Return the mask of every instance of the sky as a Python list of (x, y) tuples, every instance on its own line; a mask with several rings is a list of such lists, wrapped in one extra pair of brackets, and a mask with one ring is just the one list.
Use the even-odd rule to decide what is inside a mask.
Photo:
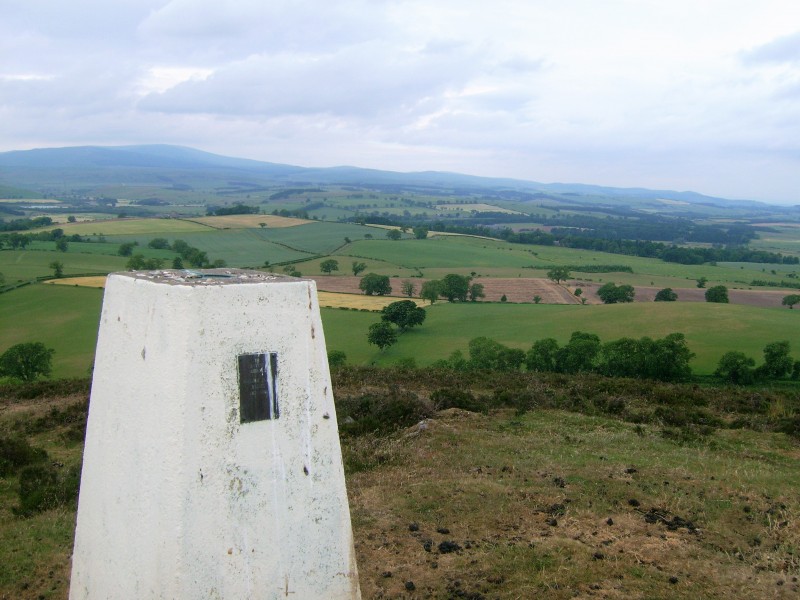
[(800, 204), (800, 2), (796, 0), (285, 0), (0, 0), (0, 151), (83, 145), (178, 144), (224, 155), (305, 166), (354, 166), (400, 171), (443, 171), (540, 181), (695, 191), (715, 196)]

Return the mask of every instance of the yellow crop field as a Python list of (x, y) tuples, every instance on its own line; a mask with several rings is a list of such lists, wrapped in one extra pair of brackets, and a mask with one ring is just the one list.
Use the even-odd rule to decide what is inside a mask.
[[(209, 231), (209, 227), (199, 223), (180, 219), (146, 218), (148, 219), (114, 219), (58, 224), (57, 227), (63, 229), (66, 235), (78, 234), (83, 235), (103, 234), (108, 235), (135, 235), (150, 234), (163, 235)], [(50, 226), (42, 229), (47, 231), (57, 226)]]
[[(337, 308), (344, 307), (354, 309), (363, 309), (379, 311), (384, 307), (401, 299), (396, 297), (376, 296), (328, 292), (320, 291), (318, 295), (319, 305), (323, 307)], [(100, 288), (104, 287), (106, 280), (106, 276), (93, 276), (91, 277), (74, 277), (49, 280), (44, 283), (48, 284)], [(423, 303), (420, 301), (415, 301), (419, 305)]]
[(75, 277), (56, 279), (45, 281), (44, 284), (66, 285), (97, 288), (103, 288), (106, 280), (106, 276), (94, 276), (90, 277)]
[(58, 204), (62, 202), (60, 200), (52, 199), (28, 199), (0, 198), (0, 203), (30, 204)]
[(257, 228), (261, 227), (261, 223), (265, 223), (267, 228), (281, 228), (297, 226), (309, 223), (309, 220), (294, 218), (283, 217), (272, 215), (231, 215), (204, 217), (193, 219), (194, 222), (218, 229), (244, 229)]
[(443, 204), (435, 206), (437, 210), (462, 211), (489, 212), (512, 214), (525, 214), (510, 209), (506, 209), (501, 207), (484, 203), (475, 203), (471, 204)]
[[(354, 309), (365, 309), (378, 311), (392, 303), (409, 298), (402, 298), (382, 296), (371, 296), (356, 294), (349, 294), (319, 291), (318, 298), (320, 306), (334, 308), (344, 307)], [(418, 305), (423, 302), (411, 299)]]

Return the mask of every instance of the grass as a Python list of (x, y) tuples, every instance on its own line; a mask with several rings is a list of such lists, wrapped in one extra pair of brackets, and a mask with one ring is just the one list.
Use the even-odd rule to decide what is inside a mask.
[[(740, 350), (761, 362), (763, 348), (768, 342), (792, 338), (788, 333), (797, 329), (796, 317), (790, 310), (762, 309), (740, 305), (716, 305), (701, 303), (647, 303), (623, 305), (522, 305), (478, 303), (456, 304), (438, 303), (431, 308), (426, 307), (428, 314), (425, 324), (399, 337), (398, 343), (382, 352), (373, 352), (370, 358), (380, 365), (391, 365), (402, 359), (414, 358), (418, 365), (428, 365), (458, 349), (466, 353), (468, 341), (475, 337), (486, 336), (510, 346), (528, 350), (537, 339), (552, 337), (564, 344), (574, 330), (598, 334), (603, 342), (625, 337), (649, 336), (655, 338), (674, 332), (685, 333), (690, 349), (697, 355), (691, 364), (695, 374), (709, 374), (714, 371), (722, 354), (730, 350)], [(334, 343), (333, 348), (354, 356), (363, 356), (357, 335), (354, 346)], [(794, 347), (795, 357), (800, 353), (800, 348)]]
[(51, 262), (56, 261), (63, 263), (65, 275), (88, 273), (109, 272), (124, 270), (128, 258), (112, 255), (76, 252), (72, 247), (66, 252), (60, 252), (53, 250), (0, 250), (0, 272), (4, 274), (7, 283), (30, 280), (40, 276), (53, 276), (53, 269), (49, 266)]
[(53, 361), (53, 378), (86, 376), (93, 362), (102, 296), (101, 290), (84, 287), (51, 286), (38, 284), (28, 286), (0, 295), (0, 348), (4, 350), (17, 343), (38, 341), (55, 350)]
[[(790, 491), (800, 483), (796, 474), (783, 478), (799, 466), (797, 457), (789, 457), (783, 436), (759, 436), (762, 447), (755, 447), (739, 432), (724, 432), (717, 447), (712, 444), (677, 446), (649, 428), (637, 429), (608, 419), (541, 410), (521, 417), (501, 413), (484, 417), (455, 412), (428, 422), (425, 432), (400, 440), (394, 453), (397, 465), (354, 474), (350, 480), (362, 592), (367, 597), (400, 595), (405, 581), (412, 581), (423, 596), (450, 598), (455, 591), (497, 598), (571, 598), (577, 594), (613, 597), (679, 598), (772, 597), (778, 580), (791, 587), (799, 565), (793, 555), (799, 537), (794, 519), (798, 506)], [(648, 523), (643, 515), (652, 509), (693, 522), (700, 533), (681, 527), (671, 532), (663, 523)], [(781, 530), (769, 524), (769, 510), (777, 510), (792, 523)], [(457, 543), (461, 550), (446, 555), (436, 549), (443, 540)], [(425, 552), (424, 540), (432, 540), (432, 552)], [(410, 522), (419, 526), (417, 532), (409, 532)]]
[(66, 235), (78, 234), (82, 236), (103, 235), (139, 235), (152, 234), (152, 237), (163, 237), (167, 234), (172, 234), (207, 231), (209, 227), (193, 221), (174, 219), (150, 219), (111, 219), (93, 222), (81, 222), (61, 224), (44, 228), (41, 230), (50, 230), (56, 228), (62, 228)]
[[(466, 351), (470, 339), (481, 336), (490, 337), (504, 344), (526, 350), (538, 339), (554, 337), (563, 345), (574, 330), (595, 333), (605, 342), (622, 337), (662, 337), (671, 332), (685, 333), (690, 349), (697, 355), (691, 364), (695, 374), (708, 375), (714, 371), (722, 354), (730, 350), (739, 350), (761, 362), (763, 348), (768, 342), (790, 339), (796, 359), (800, 353), (797, 342), (789, 333), (797, 330), (797, 311), (758, 308), (749, 306), (696, 303), (638, 303), (622, 305), (548, 305), (481, 303), (451, 304), (439, 302), (432, 307), (426, 304), (427, 318), (423, 325), (400, 336), (398, 343), (381, 352), (366, 342), (368, 326), (380, 319), (376, 313), (328, 308), (321, 309), (328, 349), (344, 351), (350, 364), (368, 364), (391, 365), (400, 360), (413, 358), (419, 366), (424, 366), (447, 357), (456, 349)], [(65, 286), (33, 285), (0, 295), (0, 349), (23, 341), (40, 341), (57, 350), (54, 360), (55, 376), (83, 376), (92, 360), (100, 306), (101, 292), (87, 288)], [(398, 298), (376, 299), (367, 307), (373, 311)], [(366, 297), (345, 295), (361, 308)]]
[[(562, 377), (534, 378), (475, 373), (458, 379), (440, 373), (390, 370), (334, 370), (333, 383), (339, 421), (368, 397), (379, 403), (416, 404), (423, 412), (403, 418), (404, 425), (381, 434), (352, 434), (347, 426), (339, 426), (362, 598), (539, 598), (557, 600), (578, 597), (639, 598), (790, 598), (800, 592), (800, 497), (800, 452), (797, 440), (773, 431), (723, 428), (688, 442), (665, 437), (662, 423), (633, 424), (605, 414), (586, 414), (541, 406), (521, 413), (502, 408), (479, 413), (450, 408), (436, 413), (431, 407), (432, 390), (458, 388), (477, 397), (501, 390), (528, 391), (569, 404), (578, 396), (612, 395), (631, 405), (644, 402), (651, 410), (666, 391), (673, 400), (688, 391), (717, 411), (723, 408), (702, 396), (723, 397), (726, 390), (692, 391), (691, 387)], [(67, 598), (75, 507), (49, 510), (24, 519), (15, 516), (17, 476), (0, 479), (0, 598)], [(30, 442), (67, 467), (79, 463), (82, 444), (66, 441), (67, 424), (47, 415), (85, 401), (85, 393), (69, 392), (23, 401), (8, 388), (0, 388), (0, 436), (21, 430)]]

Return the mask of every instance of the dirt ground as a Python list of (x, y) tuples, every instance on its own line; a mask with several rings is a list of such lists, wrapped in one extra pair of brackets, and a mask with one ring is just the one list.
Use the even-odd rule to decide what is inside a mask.
[[(499, 301), (504, 293), (508, 302), (519, 303), (531, 303), (536, 295), (542, 298), (541, 302), (547, 304), (580, 304), (580, 299), (574, 296), (574, 290), (580, 286), (587, 304), (601, 304), (596, 292), (600, 284), (573, 280), (559, 286), (549, 280), (533, 278), (477, 278), (475, 282), (483, 284), (485, 296), (484, 301)], [(777, 290), (745, 290), (729, 289), (730, 303), (764, 307), (781, 307), (782, 298), (789, 292)], [(306, 278), (315, 280), (320, 291), (360, 294), (358, 286), (360, 278), (353, 276), (321, 276)], [(705, 289), (693, 288), (675, 288), (679, 301), (690, 302), (705, 302)], [(653, 302), (656, 293), (662, 288), (637, 285), (635, 302)], [(400, 287), (405, 278), (391, 278), (392, 296), (401, 296)], [(415, 296), (426, 279), (418, 278), (408, 278), (416, 287)]]

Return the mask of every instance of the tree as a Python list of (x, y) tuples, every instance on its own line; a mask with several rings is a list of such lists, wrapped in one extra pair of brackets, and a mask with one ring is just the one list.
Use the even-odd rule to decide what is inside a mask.
[(409, 280), (403, 280), (401, 286), (401, 290), (403, 294), (409, 297), (413, 297), (416, 289), (414, 283)]
[(363, 262), (354, 261), (351, 266), (352, 271), (354, 276), (357, 276), (367, 268), (367, 265)]
[(75, 223), (77, 219), (76, 218), (74, 215), (70, 215), (67, 217), (67, 221), (70, 223)]
[(738, 351), (731, 351), (726, 353), (721, 357), (714, 375), (734, 384), (740, 385), (744, 385), (752, 383), (755, 377), (754, 370), (755, 360)]
[(40, 342), (29, 342), (13, 345), (0, 356), (0, 375), (12, 377), (28, 382), (33, 381), (40, 376), (48, 376), (51, 372), (52, 357), (55, 351), (47, 348)]
[(412, 229), (415, 239), (426, 239), (428, 234), (428, 229), (424, 227), (419, 226)]
[(389, 277), (384, 275), (380, 275), (373, 273), (369, 273), (360, 280), (359, 287), (366, 295), (378, 295), (382, 296), (391, 293), (391, 287)]
[(793, 361), (790, 355), (790, 345), (788, 341), (779, 341), (768, 344), (763, 348), (764, 364), (756, 369), (756, 377), (776, 379), (784, 377), (792, 372), (793, 365)]
[(534, 303), (537, 304), (541, 303), (542, 299), (543, 298), (539, 295), (534, 295), (533, 300)]
[(800, 294), (792, 294), (784, 297), (782, 301), (782, 305), (787, 306), (792, 310), (794, 305), (800, 303)]
[(600, 341), (598, 335), (577, 331), (572, 333), (570, 340), (567, 345), (559, 349), (556, 356), (556, 371), (564, 373), (570, 373), (589, 372), (593, 370), (595, 360), (600, 349)]
[(382, 352), (384, 348), (391, 346), (397, 341), (397, 332), (388, 322), (382, 321), (371, 325), (370, 325), (367, 338), (369, 343), (372, 344), (377, 345)]
[(327, 353), (328, 363), (330, 368), (335, 368), (343, 366), (346, 364), (346, 353), (340, 350), (332, 350)]
[(397, 240), (401, 239), (402, 235), (399, 229), (389, 229), (386, 234), (386, 237), (390, 240), (396, 241)]
[(65, 252), (68, 250), (68, 242), (66, 238), (61, 237), (55, 241), (55, 247), (58, 251)]
[(53, 261), (49, 264), (49, 268), (53, 269), (55, 278), (61, 278), (63, 275), (64, 264), (59, 261)]
[(133, 254), (133, 250), (137, 243), (131, 242), (127, 242), (120, 245), (117, 251), (118, 256), (128, 257)]
[(429, 280), (422, 284), (420, 292), (420, 298), (428, 300), (432, 305), (441, 296), (441, 280)]
[(500, 299), (500, 302), (503, 303), (507, 302), (507, 298), (506, 294), (503, 294)]
[(656, 294), (654, 301), (659, 302), (659, 301), (670, 302), (676, 301), (678, 297), (676, 293), (672, 289), (668, 287), (661, 290)]
[(470, 340), (468, 344), (469, 354), (469, 367), (475, 369), (506, 371), (518, 371), (525, 360), (525, 354), (522, 350), (510, 348), (488, 337), (478, 337)]
[(456, 274), (447, 274), (441, 281), (440, 295), (445, 297), (449, 302), (460, 301), (466, 301), (469, 289), (470, 278)]
[(632, 286), (625, 284), (617, 286), (612, 282), (609, 282), (598, 289), (597, 293), (600, 298), (605, 304), (624, 303), (633, 302), (635, 295), (635, 291)]
[(547, 272), (547, 277), (553, 281), (558, 284), (562, 281), (566, 281), (570, 276), (570, 270), (566, 267), (555, 267)]
[(180, 270), (184, 268), (184, 266), (181, 258), (179, 257), (174, 257), (172, 263), (172, 269)]
[(705, 295), (706, 302), (717, 303), (729, 303), (728, 292), (728, 288), (722, 285), (718, 285), (713, 287), (706, 290)]
[(334, 259), (328, 259), (320, 262), (320, 268), (323, 273), (329, 274), (334, 271), (339, 271), (339, 266), (338, 261)]
[(541, 340), (536, 341), (526, 355), (526, 366), (528, 371), (551, 372), (556, 371), (556, 360), (559, 348), (557, 341), (553, 338), (546, 338)]
[(696, 280), (696, 287), (699, 288), (705, 288), (706, 284), (708, 280), (706, 277), (700, 277), (700, 278)]
[(148, 243), (148, 247), (154, 249), (169, 249), (170, 245), (168, 239), (160, 237), (158, 238), (154, 238)]
[(423, 323), (426, 317), (426, 313), (424, 309), (416, 305), (416, 303), (410, 300), (403, 300), (389, 304), (382, 309), (382, 320), (396, 325), (400, 328), (401, 332)]
[(481, 298), (485, 298), (484, 288), (483, 284), (479, 283), (472, 283), (469, 287), (469, 297), (470, 301), (474, 302)]

